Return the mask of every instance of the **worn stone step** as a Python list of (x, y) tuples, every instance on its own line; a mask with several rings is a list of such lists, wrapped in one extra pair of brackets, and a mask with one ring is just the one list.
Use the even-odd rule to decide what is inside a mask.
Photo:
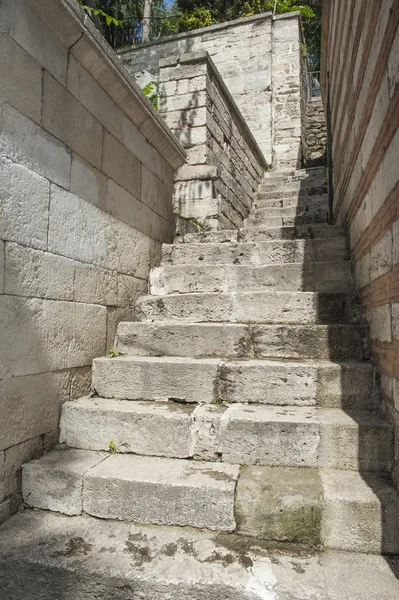
[(311, 194), (307, 193), (303, 195), (297, 192), (292, 191), (288, 192), (283, 191), (281, 192), (258, 193), (255, 197), (252, 206), (252, 211), (259, 209), (276, 208), (295, 208), (298, 212), (322, 209), (328, 210), (328, 195), (321, 193), (317, 193)]
[(241, 265), (260, 266), (274, 264), (317, 262), (327, 262), (345, 260), (349, 259), (348, 243), (345, 237), (293, 240), (273, 240), (261, 242), (251, 242), (216, 244), (163, 244), (162, 253), (163, 264), (181, 265), (185, 264), (192, 265), (197, 262), (203, 265)]
[(190, 526), (220, 531), (234, 531), (236, 526), (234, 516), (234, 495), (239, 472), (239, 466), (218, 463), (193, 461), (121, 454), (108, 455), (82, 450), (63, 450), (51, 452), (43, 458), (24, 464), (22, 489), (25, 503), (32, 507), (56, 511), (70, 515), (88, 514), (100, 518), (166, 525)]
[(261, 208), (256, 208), (252, 209), (249, 217), (244, 221), (244, 228), (251, 228), (261, 226), (268, 226), (272, 227), (283, 226), (291, 226), (314, 223), (328, 223), (328, 209), (323, 205), (319, 206), (315, 206), (306, 211), (306, 207), (292, 208), (293, 207), (281, 208), (275, 208), (271, 207)]
[(122, 354), (130, 354), (138, 356), (183, 356), (195, 358), (216, 357), (233, 358), (290, 358), (313, 359), (361, 359), (369, 357), (365, 341), (366, 331), (358, 325), (258, 325), (197, 323), (155, 323), (121, 322), (118, 326), (116, 340), (116, 350)]
[(63, 404), (60, 425), (60, 442), (65, 443), (68, 447), (88, 450), (107, 451), (114, 448), (117, 453), (132, 453), (141, 455), (177, 458), (189, 458), (195, 454), (194, 425), (195, 419), (194, 414), (199, 407), (179, 405), (169, 402), (135, 402), (96, 397), (86, 397)]
[(178, 527), (168, 527), (102, 520), (86, 516), (68, 517), (47, 512), (28, 510), (17, 515), (0, 529), (0, 587), (3, 600), (89, 600), (104, 599), (131, 600), (135, 597), (145, 600), (222, 600), (297, 600), (301, 599), (328, 600), (396, 600), (399, 596), (399, 583), (395, 575), (399, 568), (399, 559), (372, 555), (331, 551), (319, 552), (298, 548), (292, 550), (273, 547), (261, 541), (237, 535), (202, 531)]
[(300, 239), (333, 237), (346, 235), (345, 229), (339, 226), (323, 223), (318, 224), (312, 224), (293, 227), (276, 227), (274, 228), (266, 227), (261, 230), (248, 229), (216, 231), (203, 231), (199, 233), (189, 233), (175, 237), (175, 243), (193, 243), (197, 244), (202, 243), (207, 243), (220, 244), (234, 242), (263, 242), (275, 239)]
[(300, 202), (305, 202), (308, 200), (313, 200), (315, 196), (322, 197), (324, 201), (328, 201), (328, 187), (323, 185), (302, 189), (300, 185), (291, 185), (287, 184), (277, 185), (272, 186), (272, 185), (258, 191), (255, 196), (255, 202), (261, 201), (271, 201), (279, 199), (296, 199)]
[[(183, 406), (172, 404), (163, 408), (150, 402), (138, 404), (127, 401), (97, 399), (83, 399), (66, 404), (62, 414), (61, 439), (70, 446), (93, 450), (107, 450), (111, 440), (117, 452), (161, 456), (175, 454), (176, 458), (192, 458), (202, 461), (220, 461), (234, 464), (279, 467), (300, 467), (371, 471), (389, 471), (393, 462), (393, 430), (391, 425), (372, 412), (310, 407), (291, 407), (237, 404), (226, 406), (204, 405), (196, 407), (192, 412)], [(128, 432), (130, 426), (137, 428), (137, 433)], [(90, 427), (91, 417), (98, 428)], [(154, 418), (154, 430), (150, 419)], [(170, 448), (165, 447), (169, 440)]]
[(358, 320), (356, 308), (351, 295), (313, 292), (295, 292), (264, 291), (260, 292), (242, 292), (234, 294), (218, 293), (204, 293), (172, 294), (160, 297), (152, 296), (140, 297), (136, 303), (136, 320), (149, 322), (160, 321), (203, 322), (229, 322), (283, 324), (311, 324), (354, 323)]
[(259, 243), (271, 240), (284, 239), (314, 239), (325, 238), (346, 237), (346, 233), (344, 228), (336, 225), (332, 225), (325, 223), (290, 226), (278, 226), (274, 227), (266, 225), (255, 229), (241, 229), (239, 237), (241, 242), (255, 242)]
[(221, 417), (220, 451), (224, 461), (236, 464), (293, 467), (327, 468), (360, 471), (390, 471), (393, 463), (393, 426), (383, 420), (375, 413), (349, 411), (345, 412), (339, 409), (324, 409), (308, 407), (285, 407), (233, 405)]
[(317, 406), (362, 408), (369, 409), (374, 407), (374, 368), (370, 363), (357, 361), (335, 363), (328, 361), (288, 361), (266, 360), (225, 361), (217, 359), (195, 359), (179, 357), (145, 357), (123, 356), (111, 359), (99, 358), (93, 361), (93, 387), (101, 397), (134, 400), (175, 400), (187, 403), (213, 403), (217, 402), (236, 403), (254, 403), (287, 406)]
[(104, 397), (137, 400), (179, 400), (189, 403), (209, 403), (217, 400), (217, 391), (216, 386), (220, 359), (194, 359), (183, 357), (128, 357), (104, 358), (98, 358), (93, 361), (92, 380), (93, 386), (99, 395)]
[(326, 548), (337, 549), (352, 552), (362, 552), (380, 554), (399, 554), (399, 492), (394, 487), (389, 475), (384, 476), (380, 474), (330, 470), (321, 471), (324, 500), (322, 531), (323, 544)]
[(200, 264), (184, 265), (167, 265), (152, 269), (150, 276), (150, 295), (161, 296), (174, 293), (219, 292), (225, 293), (234, 292), (272, 290), (280, 291), (347, 292), (353, 287), (350, 261), (320, 262), (309, 262), (303, 263), (291, 263), (270, 265), (257, 267), (242, 265), (204, 265)]

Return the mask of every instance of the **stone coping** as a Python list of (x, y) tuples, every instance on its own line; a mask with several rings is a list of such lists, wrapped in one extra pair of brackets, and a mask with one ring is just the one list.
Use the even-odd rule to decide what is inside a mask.
[(160, 58), (159, 63), (159, 68), (169, 67), (173, 67), (179, 64), (193, 64), (206, 62), (210, 72), (228, 103), (229, 110), (255, 158), (259, 164), (265, 171), (269, 169), (269, 166), (250, 129), (240, 111), (234, 99), (228, 89), (208, 52), (204, 50), (200, 50), (189, 53), (172, 55), (164, 58)]
[(127, 70), (117, 55), (97, 30), (91, 20), (81, 8), (75, 0), (26, 0), (26, 2), (51, 29), (61, 42), (109, 95), (112, 99), (131, 120), (146, 138), (161, 154), (175, 170), (186, 162), (186, 153), (183, 147), (178, 141)]
[(119, 50), (116, 54), (121, 55), (139, 49), (153, 46), (176, 40), (180, 40), (189, 37), (199, 36), (224, 30), (240, 25), (246, 25), (253, 22), (262, 21), (269, 19), (276, 20), (292, 18), (300, 18), (300, 12), (295, 10), (294, 12), (286, 13), (273, 16), (272, 12), (268, 12), (255, 15), (213, 25), (189, 31), (176, 34), (141, 44), (138, 46), (133, 46)]

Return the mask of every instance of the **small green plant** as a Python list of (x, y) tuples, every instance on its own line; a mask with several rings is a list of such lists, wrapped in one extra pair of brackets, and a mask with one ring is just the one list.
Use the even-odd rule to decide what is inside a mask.
[(94, 8), (89, 6), (84, 3), (84, 0), (78, 0), (78, 2), (83, 9), (86, 13), (104, 17), (107, 25), (110, 26), (108, 25), (114, 24), (115, 26), (119, 26), (123, 24), (123, 20), (119, 20), (112, 16), (99, 9)]
[(112, 346), (108, 349), (107, 354), (107, 358), (114, 358), (119, 356), (119, 354), (117, 350), (116, 350), (114, 346)]
[(108, 452), (111, 454), (116, 454), (118, 451), (115, 442), (111, 440), (109, 443), (108, 448)]
[(203, 229), (205, 228), (205, 227), (204, 223), (197, 219), (193, 217), (192, 217), (188, 219), (190, 220), (189, 221)]
[(156, 90), (157, 90), (157, 86), (156, 82), (152, 81), (154, 82), (149, 82), (142, 90), (143, 92), (152, 104), (157, 111), (159, 108), (159, 95)]

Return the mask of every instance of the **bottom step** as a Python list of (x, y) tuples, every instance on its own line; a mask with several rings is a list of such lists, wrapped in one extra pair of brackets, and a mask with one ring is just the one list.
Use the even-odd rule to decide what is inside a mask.
[(0, 600), (112, 600), (375, 600), (397, 600), (399, 596), (399, 583), (395, 576), (399, 568), (399, 559), (385, 560), (384, 557), (330, 552), (321, 554), (297, 551), (293, 554), (277, 549), (272, 549), (253, 539), (243, 539), (233, 535), (206, 533), (178, 528), (168, 528), (102, 521), (88, 517), (64, 517), (30, 511), (18, 515), (0, 528)]

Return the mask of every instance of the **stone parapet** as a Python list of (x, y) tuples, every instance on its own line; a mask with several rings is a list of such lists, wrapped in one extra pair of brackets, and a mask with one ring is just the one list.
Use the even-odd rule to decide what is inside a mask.
[(175, 179), (174, 203), (177, 211), (184, 217), (201, 221), (206, 228), (219, 229), (229, 229), (241, 227), (251, 208), (253, 197), (268, 165), (255, 139), (209, 55), (205, 50), (183, 55), (160, 59), (160, 113), (186, 150), (188, 163), (176, 171)]

